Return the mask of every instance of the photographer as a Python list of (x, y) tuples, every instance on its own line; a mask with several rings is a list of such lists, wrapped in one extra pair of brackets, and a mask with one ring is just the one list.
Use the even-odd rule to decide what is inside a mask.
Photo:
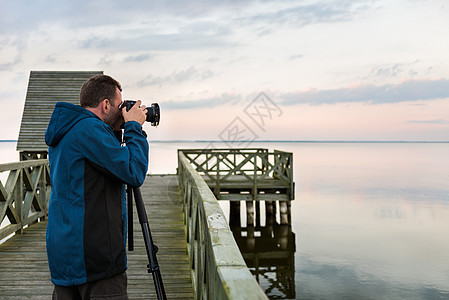
[[(57, 103), (46, 132), (45, 139), (49, 149), (50, 175), (52, 188), (48, 212), (47, 238), (47, 252), (52, 281), (55, 286), (53, 299), (127, 299), (126, 254), (125, 248), (126, 232), (126, 202), (125, 183), (136, 187), (143, 184), (148, 167), (148, 143), (142, 131), (142, 126), (146, 119), (147, 109), (139, 101), (128, 111), (120, 107), (122, 103), (121, 86), (117, 81), (107, 75), (97, 75), (84, 82), (80, 92), (80, 106), (61, 102)], [(123, 135), (126, 146), (122, 146), (120, 126), (124, 123)]]

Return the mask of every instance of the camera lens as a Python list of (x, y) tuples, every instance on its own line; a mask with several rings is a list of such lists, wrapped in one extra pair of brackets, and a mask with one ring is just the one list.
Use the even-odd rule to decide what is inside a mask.
[(147, 107), (147, 117), (146, 121), (151, 123), (152, 126), (158, 126), (160, 121), (160, 108), (158, 104), (159, 103), (152, 103), (150, 107)]

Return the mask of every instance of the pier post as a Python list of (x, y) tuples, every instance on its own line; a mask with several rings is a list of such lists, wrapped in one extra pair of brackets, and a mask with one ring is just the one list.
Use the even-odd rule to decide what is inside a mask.
[(241, 207), (240, 201), (229, 201), (230, 203), (230, 215), (229, 222), (231, 227), (241, 227), (241, 215), (240, 211)]
[(247, 226), (254, 226), (254, 205), (253, 201), (246, 201), (247, 215)]
[(273, 201), (265, 201), (266, 211), (266, 225), (273, 225), (274, 221), (274, 215), (275, 217), (274, 208), (275, 202)]
[(260, 201), (255, 201), (255, 225), (256, 227), (260, 226), (260, 213), (261, 215), (260, 206)]
[(285, 201), (279, 201), (280, 211), (280, 220), (282, 225), (285, 225), (289, 223), (288, 207), (288, 203)]

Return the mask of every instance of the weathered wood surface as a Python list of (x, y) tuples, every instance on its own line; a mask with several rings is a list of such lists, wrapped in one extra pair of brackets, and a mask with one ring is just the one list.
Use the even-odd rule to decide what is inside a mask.
[[(145, 204), (153, 240), (159, 248), (157, 255), (163, 281), (168, 299), (193, 299), (193, 291), (189, 263), (183, 218), (183, 207), (178, 185), (178, 179), (176, 175), (149, 175), (141, 189)], [(156, 299), (153, 282), (152, 275), (147, 273), (148, 260), (136, 211), (134, 211), (134, 229), (135, 251), (128, 253), (128, 290), (130, 299)]]
[[(184, 227), (182, 202), (179, 192), (177, 176), (173, 175), (159, 176), (148, 176), (141, 189), (144, 199), (154, 243), (160, 248), (157, 256), (168, 299), (193, 299), (193, 293)], [(53, 288), (50, 279), (46, 255), (45, 238), (46, 222), (42, 222), (25, 229), (23, 235), (17, 235), (0, 246), (0, 299), (50, 299)], [(129, 299), (156, 299), (152, 275), (147, 273), (148, 258), (146, 254), (142, 235), (136, 212), (134, 212), (134, 229), (135, 251), (128, 253), (128, 287)]]
[(62, 101), (77, 104), (79, 103), (79, 92), (82, 85), (86, 80), (95, 75), (104, 73), (101, 71), (31, 71), (27, 91), (17, 146), (17, 151), (48, 151), (44, 139), (45, 132), (47, 127), (56, 102)]
[(17, 235), (0, 245), (0, 299), (51, 299), (51, 294), (53, 289), (50, 278), (47, 261), (45, 242), (45, 238), (46, 222), (40, 222), (24, 230), (23, 234)]

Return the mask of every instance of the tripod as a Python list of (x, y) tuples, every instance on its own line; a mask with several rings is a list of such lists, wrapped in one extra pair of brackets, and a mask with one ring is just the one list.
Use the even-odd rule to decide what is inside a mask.
[(157, 246), (153, 242), (145, 208), (140, 190), (138, 187), (132, 187), (128, 185), (127, 188), (128, 210), (128, 234), (129, 252), (134, 250), (133, 221), (133, 211), (132, 206), (133, 192), (134, 195), (138, 216), (144, 238), (149, 264), (147, 265), (148, 273), (152, 273), (154, 284), (158, 299), (162, 299), (167, 300), (157, 259), (156, 254), (158, 250)]

